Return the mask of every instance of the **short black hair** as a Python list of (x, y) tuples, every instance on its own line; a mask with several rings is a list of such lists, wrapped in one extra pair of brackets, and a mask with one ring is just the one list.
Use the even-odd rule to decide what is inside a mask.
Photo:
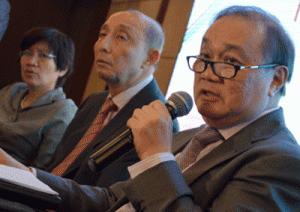
[(36, 27), (26, 32), (21, 42), (21, 51), (28, 49), (35, 44), (41, 41), (45, 42), (48, 44), (52, 54), (56, 56), (54, 59), (57, 69), (57, 71), (63, 71), (67, 69), (67, 73), (63, 76), (58, 78), (55, 88), (60, 87), (64, 84), (66, 80), (74, 71), (75, 46), (75, 45), (72, 39), (57, 29), (48, 27)]
[[(283, 65), (287, 67), (289, 71), (287, 82), (290, 82), (291, 80), (294, 67), (295, 51), (295, 47), (293, 42), (289, 35), (282, 25), (280, 21), (273, 15), (269, 13), (258, 7), (252, 6), (231, 6), (219, 12), (215, 17), (213, 21), (214, 22), (223, 17), (231, 15), (241, 17), (247, 20), (258, 22), (261, 22), (265, 28), (266, 33), (263, 45), (265, 58), (269, 63)], [(285, 85), (283, 85), (280, 91), (281, 95), (285, 95), (286, 91)]]

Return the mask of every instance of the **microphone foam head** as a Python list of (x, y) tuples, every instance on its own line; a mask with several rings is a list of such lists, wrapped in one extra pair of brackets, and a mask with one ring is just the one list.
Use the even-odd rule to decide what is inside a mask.
[(177, 91), (179, 92), (172, 93), (170, 97), (168, 98), (167, 103), (173, 106), (177, 111), (177, 117), (183, 116), (188, 114), (191, 110), (193, 106), (193, 100), (191, 96), (186, 92), (182, 91)]

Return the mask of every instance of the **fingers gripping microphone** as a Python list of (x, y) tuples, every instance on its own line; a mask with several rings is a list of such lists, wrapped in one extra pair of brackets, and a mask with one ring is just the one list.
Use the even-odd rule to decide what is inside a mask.
[[(133, 136), (129, 128), (122, 133), (103, 147), (90, 156), (88, 164), (91, 169), (96, 172), (98, 168), (103, 167), (110, 163), (119, 157), (123, 154), (134, 148), (133, 141)], [(183, 116), (188, 114), (191, 110), (193, 106), (193, 101), (191, 97), (188, 93), (181, 91), (172, 94), (169, 98), (165, 104), (173, 120), (177, 117)]]

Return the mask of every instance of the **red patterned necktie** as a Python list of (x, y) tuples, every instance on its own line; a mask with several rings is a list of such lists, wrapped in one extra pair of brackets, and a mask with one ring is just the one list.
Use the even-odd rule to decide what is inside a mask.
[(186, 168), (191, 164), (195, 162), (197, 158), (200, 153), (206, 146), (210, 144), (218, 141), (222, 139), (222, 137), (220, 133), (215, 129), (207, 125), (204, 129), (197, 133), (193, 138), (178, 156), (176, 159), (178, 163), (180, 168), (182, 171)]
[(100, 111), (89, 128), (81, 139), (69, 154), (62, 162), (51, 171), (51, 173), (58, 176), (62, 176), (63, 174), (67, 169), (76, 159), (88, 146), (93, 140), (99, 132), (100, 132), (104, 122), (110, 112), (118, 110), (117, 109), (117, 107), (113, 102), (111, 98), (108, 98), (103, 105)]

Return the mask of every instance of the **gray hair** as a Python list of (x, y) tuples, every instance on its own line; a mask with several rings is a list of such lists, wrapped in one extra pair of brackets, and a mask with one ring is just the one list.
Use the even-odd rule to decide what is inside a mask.
[[(260, 22), (264, 25), (266, 30), (266, 34), (263, 45), (263, 51), (266, 60), (270, 63), (276, 64), (283, 65), (287, 67), (289, 71), (287, 82), (290, 82), (291, 80), (294, 67), (295, 51), (295, 47), (293, 42), (289, 35), (284, 28), (279, 20), (273, 15), (265, 11), (258, 7), (252, 6), (231, 6), (219, 12), (216, 16), (213, 21), (214, 22), (223, 17), (231, 15), (241, 17), (247, 20), (258, 22)], [(280, 91), (281, 95), (284, 96), (286, 92), (286, 88), (284, 84)]]
[(147, 43), (149, 49), (157, 49), (160, 53), (162, 52), (165, 41), (165, 35), (163, 30), (160, 24), (155, 20), (146, 15), (138, 10), (131, 9), (129, 10), (123, 11), (121, 12), (135, 13), (143, 18), (146, 22), (146, 26), (144, 26), (144, 34), (146, 39), (146, 43)]
[[(145, 20), (145, 25), (144, 28), (143, 26), (144, 30), (145, 41), (146, 43), (149, 51), (151, 49), (157, 49), (160, 54), (163, 50), (164, 45), (165, 41), (165, 34), (160, 24), (155, 20), (141, 12), (135, 9), (129, 9), (121, 12), (132, 13), (134, 13), (140, 16), (141, 17)], [(154, 70), (156, 70), (158, 61), (154, 64)]]

